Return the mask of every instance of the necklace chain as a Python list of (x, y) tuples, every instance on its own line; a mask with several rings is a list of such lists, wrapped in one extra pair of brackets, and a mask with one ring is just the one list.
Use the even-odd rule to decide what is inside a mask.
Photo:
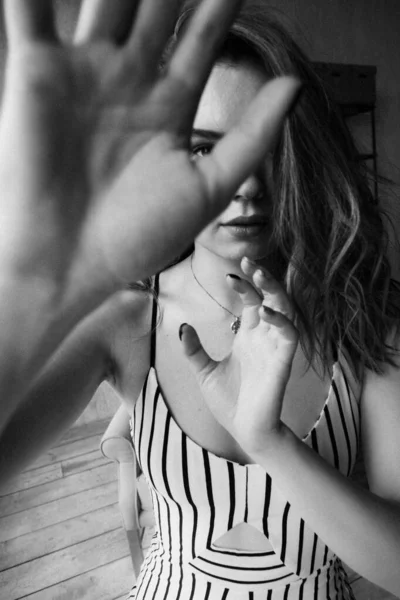
[(194, 272), (193, 265), (193, 253), (191, 256), (190, 264), (191, 270), (193, 277), (199, 286), (215, 303), (232, 316), (236, 319), (231, 323), (231, 327), (232, 331), (236, 334), (240, 328), (241, 322), (241, 317), (236, 315), (227, 308), (222, 305), (218, 300), (211, 295), (208, 291), (200, 282), (196, 276)]

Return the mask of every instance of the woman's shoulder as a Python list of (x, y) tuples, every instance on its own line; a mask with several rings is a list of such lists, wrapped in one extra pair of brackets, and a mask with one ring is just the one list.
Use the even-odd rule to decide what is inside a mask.
[(104, 332), (104, 338), (110, 362), (109, 382), (121, 393), (129, 392), (129, 397), (136, 397), (136, 384), (140, 383), (148, 368), (152, 322), (151, 316), (154, 297), (151, 290), (141, 289), (135, 287), (122, 290), (115, 294), (108, 300), (103, 317), (102, 327)]
[(107, 309), (108, 317), (117, 329), (124, 329), (128, 327), (131, 332), (138, 336), (150, 333), (152, 326), (152, 316), (155, 308), (161, 316), (163, 309), (180, 301), (183, 291), (187, 284), (187, 270), (183, 260), (149, 279), (144, 283), (135, 283), (115, 294), (109, 301)]
[(109, 323), (111, 327), (115, 332), (128, 328), (131, 333), (137, 335), (142, 335), (149, 331), (151, 310), (154, 299), (151, 289), (134, 286), (119, 291), (109, 298), (103, 308), (102, 315), (103, 320)]
[(139, 331), (144, 328), (147, 315), (150, 309), (150, 294), (136, 290), (124, 289), (113, 294), (96, 307), (90, 312), (84, 316), (67, 337), (66, 341), (71, 340), (71, 343), (95, 343), (106, 349), (109, 344), (110, 339), (114, 337), (117, 331), (122, 329), (127, 325), (135, 331)]
[(151, 308), (150, 294), (136, 290), (124, 289), (113, 294), (87, 315), (78, 323), (67, 339), (69, 346), (84, 347), (98, 347), (109, 357), (117, 339), (126, 337), (124, 332), (128, 330), (133, 338), (139, 338), (149, 332), (149, 316)]

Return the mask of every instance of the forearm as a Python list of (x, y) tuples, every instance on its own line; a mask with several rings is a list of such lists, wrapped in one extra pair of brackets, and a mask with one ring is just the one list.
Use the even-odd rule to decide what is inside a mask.
[(50, 359), (38, 376), (14, 408), (13, 413), (4, 428), (0, 438), (0, 487), (5, 484), (56, 442), (65, 430), (73, 424), (88, 404), (103, 380), (108, 376), (109, 360), (103, 344), (85, 340), (80, 326)]
[(113, 291), (112, 287), (94, 277), (85, 281), (77, 280), (67, 288), (59, 286), (56, 282), (33, 277), (15, 277), (8, 274), (0, 280), (0, 430), (1, 432), (23, 398), (28, 389), (49, 358), (78, 323), (100, 305)]
[(10, 481), (17, 476), (43, 453), (53, 446), (67, 429), (71, 427), (93, 396), (89, 395), (85, 398), (81, 392), (77, 394), (62, 405), (56, 397), (49, 399), (47, 406), (35, 396), (29, 397), (29, 393), (17, 406), (5, 427), (0, 437), (0, 493)]
[(283, 426), (282, 435), (277, 436), (276, 443), (270, 444), (265, 449), (250, 453), (252, 458), (268, 472), (277, 487), (287, 499), (299, 512), (304, 520), (339, 557), (361, 575), (396, 595), (400, 595), (400, 574), (399, 569), (400, 543), (400, 505), (387, 501), (358, 486), (322, 459), (319, 455), (300, 440), (287, 428)]

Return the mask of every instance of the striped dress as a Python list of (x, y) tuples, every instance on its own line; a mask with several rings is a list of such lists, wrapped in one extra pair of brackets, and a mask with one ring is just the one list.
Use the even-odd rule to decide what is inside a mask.
[[(131, 433), (138, 460), (151, 491), (156, 525), (152, 542), (137, 582), (128, 598), (138, 600), (330, 600), (354, 598), (345, 572), (339, 559), (305, 522), (294, 506), (288, 502), (263, 468), (255, 464), (242, 465), (219, 457), (199, 446), (182, 431), (174, 419), (161, 393), (154, 365), (154, 351), (152, 363), (131, 420)], [(329, 393), (318, 420), (302, 441), (346, 476), (350, 475), (355, 462), (359, 437), (359, 408), (357, 399), (348, 384), (345, 372), (338, 360), (334, 365)], [(267, 549), (260, 553), (220, 547), (216, 541), (234, 527), (245, 523), (267, 538)]]

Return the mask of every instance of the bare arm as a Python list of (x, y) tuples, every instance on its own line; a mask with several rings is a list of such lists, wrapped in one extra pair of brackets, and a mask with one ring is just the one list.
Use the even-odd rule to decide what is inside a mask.
[(278, 487), (300, 512), (307, 523), (336, 554), (362, 576), (400, 597), (400, 574), (399, 570), (400, 538), (400, 364), (397, 368), (388, 367), (384, 377), (368, 372), (361, 401), (362, 436), (369, 490), (363, 489), (329, 465), (299, 439), (288, 428), (283, 428), (281, 437), (270, 444), (265, 452), (257, 453), (252, 456), (267, 470)]
[[(0, 486), (19, 473), (22, 469), (56, 441), (67, 428), (71, 426), (90, 401), (100, 383), (106, 379), (113, 380), (115, 367), (114, 347), (124, 335), (120, 328), (128, 328), (130, 339), (135, 338), (135, 320), (138, 324), (137, 341), (132, 341), (129, 351), (133, 354), (130, 362), (132, 380), (136, 374), (138, 390), (141, 384), (140, 375), (144, 361), (141, 345), (146, 343), (146, 338), (141, 335), (148, 327), (146, 294), (142, 294), (135, 298), (132, 292), (120, 292), (106, 302), (78, 325), (48, 362), (29, 390), (0, 437)], [(129, 327), (125, 326), (129, 318)], [(130, 317), (135, 312), (134, 320)]]

